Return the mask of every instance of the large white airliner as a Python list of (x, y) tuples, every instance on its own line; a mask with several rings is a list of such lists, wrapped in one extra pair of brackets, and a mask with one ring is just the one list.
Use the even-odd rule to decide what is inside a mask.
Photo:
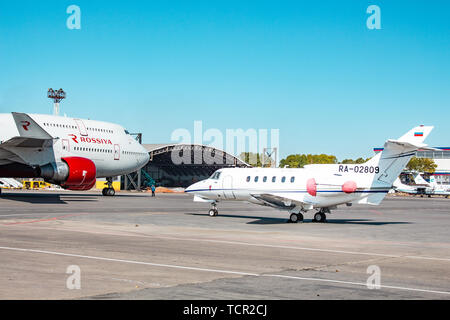
[(70, 190), (89, 190), (94, 186), (97, 178), (106, 178), (108, 187), (103, 190), (103, 195), (112, 196), (115, 192), (112, 186), (112, 178), (138, 170), (148, 162), (149, 156), (145, 149), (120, 125), (105, 122), (39, 114), (14, 113), (0, 114), (0, 177), (7, 178), (42, 178), (46, 181)]
[(289, 221), (294, 222), (303, 221), (303, 214), (316, 208), (313, 221), (320, 222), (326, 221), (326, 213), (330, 213), (330, 209), (335, 209), (337, 205), (357, 203), (362, 204), (379, 205), (391, 188), (395, 180), (418, 149), (431, 150), (423, 142), (434, 127), (428, 126), (419, 126), (414, 128), (397, 140), (387, 140), (382, 151), (364, 164), (318, 164), (308, 165), (302, 168), (227, 168), (218, 170), (208, 179), (196, 183), (187, 188), (185, 192), (194, 194), (194, 201), (210, 202), (212, 207), (208, 214), (215, 217), (218, 213), (217, 202), (225, 200), (244, 201), (273, 207), (288, 210), (290, 214)]

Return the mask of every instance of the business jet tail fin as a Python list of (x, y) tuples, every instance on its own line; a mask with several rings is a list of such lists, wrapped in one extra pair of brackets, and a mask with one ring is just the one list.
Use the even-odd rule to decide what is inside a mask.
[(433, 126), (425, 126), (421, 125), (414, 128), (409, 131), (397, 140), (387, 140), (384, 145), (384, 149), (366, 163), (369, 166), (378, 167), (378, 173), (374, 175), (374, 178), (372, 184), (377, 185), (391, 186), (410, 160), (416, 153), (417, 149), (428, 150), (435, 150), (426, 146), (423, 142), (433, 129)]

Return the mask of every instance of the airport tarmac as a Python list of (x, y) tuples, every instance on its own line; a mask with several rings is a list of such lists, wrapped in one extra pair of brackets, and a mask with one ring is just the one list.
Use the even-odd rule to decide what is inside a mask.
[[(118, 192), (115, 197), (104, 197), (98, 192), (4, 191), (0, 199), (0, 299), (450, 299), (450, 199), (438, 198), (387, 197), (380, 206), (363, 206), (341, 207), (328, 216), (328, 223), (311, 223), (312, 212), (305, 217), (305, 222), (296, 224), (286, 223), (289, 213), (242, 202), (225, 202), (219, 204), (219, 217), (208, 217), (208, 203), (194, 203), (189, 194), (158, 194), (154, 199), (147, 193)], [(67, 272), (71, 265), (80, 269), (80, 289), (70, 289), (74, 275)], [(368, 289), (367, 282), (374, 284), (372, 275), (367, 269), (380, 271), (380, 289)]]

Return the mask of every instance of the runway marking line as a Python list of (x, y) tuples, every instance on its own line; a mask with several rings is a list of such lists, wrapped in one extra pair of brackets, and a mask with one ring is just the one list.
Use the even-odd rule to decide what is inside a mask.
[(265, 247), (285, 249), (301, 250), (306, 251), (313, 251), (333, 253), (337, 253), (357, 255), (362, 255), (377, 256), (391, 258), (399, 258), (420, 259), (442, 261), (450, 262), (450, 258), (444, 258), (428, 257), (418, 256), (404, 255), (406, 256), (398, 255), (394, 255), (378, 253), (362, 252), (351, 251), (337, 250), (327, 249), (311, 248), (292, 246), (261, 244), (243, 242), (223, 240), (207, 239), (185, 238), (181, 238), (166, 236), (157, 236), (139, 235), (145, 237), (153, 237), (170, 240), (191, 241), (209, 242), (220, 243), (250, 246)]
[[(298, 250), (322, 252), (342, 254), (376, 256), (390, 258), (397, 258), (441, 261), (450, 262), (450, 258), (442, 258), (421, 256), (405, 255), (399, 255), (378, 253), (338, 250), (328, 249), (312, 248), (292, 246), (275, 245), (244, 242), (212, 239), (190, 238), (184, 238), (169, 236), (138, 234), (120, 234), (108, 232), (102, 232), (101, 234), (120, 236), (152, 238), (164, 239), (168, 240), (187, 241), (207, 242), (249, 246), (263, 247)], [(34, 220), (36, 221), (22, 222), (19, 224), (25, 224), (35, 222), (41, 222), (45, 220)], [(69, 215), (57, 217), (49, 219), (52, 220), (56, 220), (61, 218), (71, 216)], [(81, 232), (78, 230), (66, 230), (64, 231)], [(91, 214), (89, 213), (82, 213), (77, 215), (87, 214)], [(19, 223), (11, 223), (13, 225)]]
[[(202, 268), (185, 266), (155, 263), (121, 259), (92, 256), (49, 251), (43, 250), (30, 249), (7, 247), (0, 247), (0, 250), (5, 250), (25, 252), (38, 253), (80, 258), (105, 261), (153, 266), (158, 267), (172, 268), (196, 271), (220, 273), (247, 276), (283, 278), (297, 280), (334, 283), (337, 284), (344, 284), (368, 287), (366, 283), (328, 279), (301, 277), (284, 275), (274, 274), (261, 274), (226, 270), (206, 268)], [(414, 288), (384, 285), (380, 285), (380, 288), (428, 293), (450, 295), (450, 292), (434, 290)]]

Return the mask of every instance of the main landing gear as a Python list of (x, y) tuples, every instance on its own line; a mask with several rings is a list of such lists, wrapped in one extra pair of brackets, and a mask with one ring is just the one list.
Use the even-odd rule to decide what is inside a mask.
[(304, 217), (302, 213), (291, 213), (290, 217), (289, 218), (288, 223), (294, 223), (303, 222), (304, 218)]
[(108, 177), (110, 178), (106, 178), (107, 183), (108, 187), (103, 189), (102, 192), (103, 196), (114, 196), (115, 194), (115, 189), (113, 187), (112, 181), (112, 177)]
[(314, 222), (318, 222), (323, 223), (327, 222), (326, 217), (326, 213), (330, 213), (330, 210), (327, 208), (321, 208), (317, 213), (316, 212), (312, 221)]
[(214, 202), (210, 205), (213, 207), (209, 210), (209, 216), (212, 217), (216, 216), (218, 215), (218, 211), (216, 202)]

